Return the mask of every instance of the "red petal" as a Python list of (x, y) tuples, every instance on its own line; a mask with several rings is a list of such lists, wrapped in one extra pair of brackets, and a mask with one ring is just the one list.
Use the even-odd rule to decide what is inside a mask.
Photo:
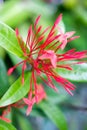
[(39, 15), (36, 19), (36, 20), (34, 25), (35, 29), (40, 19), (41, 15)]
[(15, 68), (13, 67), (9, 69), (7, 73), (9, 75), (11, 75)]
[(60, 14), (56, 20), (54, 24), (56, 27), (62, 19), (62, 14)]
[(53, 52), (55, 51), (49, 50), (46, 51), (45, 50), (41, 56), (39, 56), (39, 59), (43, 60), (46, 59), (50, 59), (51, 63), (54, 68), (56, 67), (57, 59), (57, 57), (55, 53)]
[(20, 35), (19, 34), (18, 28), (16, 28), (15, 31), (16, 32), (16, 36)]

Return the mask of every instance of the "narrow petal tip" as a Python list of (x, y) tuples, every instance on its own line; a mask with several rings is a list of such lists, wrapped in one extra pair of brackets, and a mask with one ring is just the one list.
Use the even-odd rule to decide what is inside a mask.
[(34, 26), (36, 27), (41, 17), (41, 15), (39, 15), (36, 19)]
[(56, 26), (59, 24), (62, 19), (62, 13), (61, 13), (56, 20), (54, 24)]
[(20, 35), (19, 34), (18, 28), (16, 28), (15, 31), (16, 32), (16, 36)]
[(7, 73), (9, 75), (11, 75), (14, 70), (14, 67), (13, 67), (9, 69)]

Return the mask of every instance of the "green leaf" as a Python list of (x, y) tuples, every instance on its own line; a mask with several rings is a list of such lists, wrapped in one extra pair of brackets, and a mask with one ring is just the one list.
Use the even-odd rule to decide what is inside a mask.
[(69, 80), (77, 82), (87, 82), (87, 64), (85, 63), (81, 64), (74, 65), (72, 66), (73, 70), (70, 71), (65, 69), (59, 69), (57, 70), (58, 74), (59, 74), (63, 77)]
[(83, 25), (84, 23), (87, 27), (87, 16), (86, 18), (87, 14), (87, 10), (82, 6), (77, 6), (79, 7), (75, 8), (74, 12), (78, 19), (82, 22), (83, 22)]
[[(69, 94), (67, 94), (65, 90), (61, 88), (63, 87), (59, 86), (56, 84), (55, 86), (58, 88), (58, 92), (56, 92), (52, 89), (48, 88), (48, 85), (46, 88), (47, 98), (48, 102), (50, 102), (54, 104), (57, 104), (64, 101), (68, 98)], [(57, 86), (58, 86), (59, 87), (57, 87)]]
[(0, 130), (17, 130), (14, 126), (2, 120), (0, 120)]
[[(21, 23), (23, 23), (29, 16), (29, 14), (26, 8), (26, 4), (25, 3), (27, 2), (20, 2), (17, 0), (13, 1), (9, 1), (5, 2), (2, 8), (1, 12), (2, 12), (0, 16), (0, 20), (4, 22), (10, 26), (15, 27)], [(7, 5), (8, 3), (8, 7)], [(29, 5), (28, 6), (29, 8)]]
[[(28, 119), (29, 118), (24, 117), (26, 116), (19, 113), (17, 113), (17, 117), (19, 125), (19, 126), (21, 129), (22, 130), (32, 130), (32, 128), (31, 124)], [(21, 122), (22, 122), (22, 123), (21, 124)]]
[(0, 49), (0, 57), (3, 59), (5, 59), (6, 52), (5, 51), (1, 46)]
[(0, 10), (0, 20), (4, 22), (10, 26), (15, 27), (19, 25), (21, 23), (26, 22), (24, 21), (28, 19), (29, 18), (33, 18), (31, 17), (36, 16), (40, 14), (44, 16), (47, 16), (53, 14), (54, 10), (55, 9), (51, 6), (46, 5), (46, 3), (42, 1), (24, 1), (14, 0), (16, 1), (11, 0), (9, 1), (4, 2), (4, 3), (1, 9)]
[(9, 86), (8, 78), (6, 68), (4, 63), (0, 58), (0, 99), (4, 94), (7, 90), (8, 90)]
[(23, 53), (18, 43), (18, 41), (16, 37), (15, 33), (10, 27), (5, 24), (1, 22), (0, 23), (0, 46), (7, 50), (8, 51), (20, 57), (24, 56), (23, 55)]
[(16, 82), (11, 85), (11, 86), (1, 99), (0, 102), (0, 106), (5, 106), (16, 102), (21, 99), (28, 93), (29, 87), (30, 77), (31, 73), (26, 73), (25, 76), (25, 80), (24, 85), (22, 85), (21, 80), (22, 79), (21, 76), (18, 80), (14, 81)]
[(59, 108), (57, 107), (59, 106), (56, 106), (48, 102), (44, 101), (42, 102), (38, 105), (41, 109), (51, 120), (51, 122), (52, 120), (59, 129), (60, 130), (67, 130), (67, 124), (63, 114)]
[(67, 94), (67, 92), (55, 81), (54, 80), (54, 84), (58, 90), (58, 92), (54, 91), (54, 89), (52, 89), (48, 86), (44, 84), (44, 88), (47, 95), (47, 101), (52, 103), (53, 104), (60, 104), (58, 103), (62, 102), (68, 98), (69, 94)]

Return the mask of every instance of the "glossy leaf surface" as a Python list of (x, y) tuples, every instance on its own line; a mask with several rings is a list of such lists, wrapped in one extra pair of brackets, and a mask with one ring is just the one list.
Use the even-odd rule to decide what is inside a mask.
[(10, 27), (5, 24), (1, 22), (0, 23), (0, 46), (7, 50), (8, 51), (18, 56), (18, 57), (22, 57), (23, 55), (23, 54), (17, 40), (15, 33)]
[(68, 79), (69, 80), (77, 82), (87, 82), (87, 64), (85, 63), (80, 64), (74, 65), (72, 66), (73, 70), (69, 71), (70, 70), (61, 69), (57, 70), (58, 74), (59, 74), (63, 77)]
[(0, 130), (17, 130), (14, 126), (8, 123), (3, 121), (4, 120), (0, 120)]
[(47, 117), (51, 119), (51, 122), (52, 120), (59, 129), (60, 130), (67, 130), (67, 126), (65, 118), (63, 114), (59, 108), (59, 107), (52, 104), (48, 102), (43, 101), (43, 102), (40, 103), (39, 106), (44, 113), (45, 113)]
[(21, 99), (26, 95), (29, 90), (29, 81), (30, 83), (29, 79), (30, 81), (30, 76), (31, 74), (30, 73), (26, 73), (25, 76), (25, 80), (24, 84), (22, 84), (21, 79), (21, 77), (13, 83), (6, 93), (4, 94), (0, 101), (0, 106), (6, 106), (16, 102)]

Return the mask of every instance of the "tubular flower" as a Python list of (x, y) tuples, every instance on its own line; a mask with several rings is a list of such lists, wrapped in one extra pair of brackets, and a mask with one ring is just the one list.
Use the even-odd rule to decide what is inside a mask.
[[(38, 100), (41, 99), (39, 95), (38, 97), (38, 91), (37, 78), (38, 76), (50, 87), (57, 91), (57, 89), (54, 84), (53, 81), (54, 80), (59, 84), (64, 87), (64, 88), (68, 93), (72, 95), (72, 93), (71, 91), (75, 89), (75, 86), (70, 82), (66, 79), (60, 76), (55, 70), (56, 68), (61, 69), (59, 68), (64, 68), (68, 70), (72, 71), (72, 68), (70, 63), (65, 63), (65, 61), (79, 60), (84, 58), (87, 57), (87, 51), (84, 51), (78, 52), (74, 49), (72, 49), (63, 54), (59, 54), (59, 49), (63, 50), (67, 44), (69, 42), (79, 37), (80, 36), (74, 36), (72, 35), (76, 32), (72, 31), (73, 32), (67, 32), (64, 34), (61, 30), (59, 26), (59, 24), (62, 18), (62, 14), (60, 14), (54, 23), (55, 24), (51, 27), (53, 28), (48, 27), (44, 30), (43, 30), (41, 25), (39, 25), (39, 21), (41, 16), (38, 16), (35, 22), (33, 28), (32, 25), (29, 27), (27, 38), (25, 43), (19, 34), (19, 32), (17, 28), (16, 30), (16, 34), (18, 41), (20, 47), (23, 52), (24, 58), (25, 56), (24, 60), (19, 63), (13, 67), (8, 70), (8, 75), (10, 75), (18, 65), (22, 64), (22, 83), (24, 83), (24, 72), (27, 67), (27, 63), (31, 65), (32, 67), (30, 85), (29, 95), (28, 99), (24, 98), (24, 101), (29, 107), (27, 114), (29, 114), (32, 108), (32, 105), (36, 102), (37, 104)], [(77, 61), (79, 62), (75, 62), (75, 64), (81, 63), (83, 62)], [(32, 96), (33, 94), (33, 88), (34, 90), (34, 97)]]
[[(46, 94), (44, 90), (42, 85), (41, 84), (37, 84), (38, 88), (37, 86), (37, 96), (36, 94), (37, 98), (37, 100), (35, 96), (32, 97), (32, 91), (29, 92), (28, 98), (24, 98), (23, 101), (26, 102), (24, 103), (28, 105), (27, 112), (26, 110), (26, 115), (29, 115), (31, 111), (34, 104), (37, 103), (38, 103), (42, 100), (46, 98)], [(33, 91), (34, 96), (35, 95), (35, 91)], [(37, 102), (36, 103), (36, 101), (37, 101)]]

